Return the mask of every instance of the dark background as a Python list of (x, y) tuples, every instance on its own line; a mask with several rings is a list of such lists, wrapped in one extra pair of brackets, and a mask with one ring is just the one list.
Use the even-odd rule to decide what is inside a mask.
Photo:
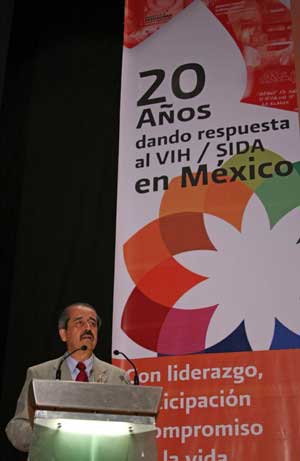
[(123, 23), (123, 1), (92, 2), (1, 0), (0, 5), (0, 143), (1, 169), (0, 183), (1, 201), (1, 274), (1, 333), (0, 337), (1, 403), (0, 419), (1, 423), (0, 454), (3, 461), (26, 459), (7, 443), (4, 431), (5, 425), (14, 414), (17, 397), (24, 382), (26, 367), (56, 357), (64, 351), (57, 334), (57, 315), (63, 307), (75, 301), (89, 302), (96, 306), (103, 320), (97, 355), (106, 360), (110, 361), (116, 198), (119, 110)]

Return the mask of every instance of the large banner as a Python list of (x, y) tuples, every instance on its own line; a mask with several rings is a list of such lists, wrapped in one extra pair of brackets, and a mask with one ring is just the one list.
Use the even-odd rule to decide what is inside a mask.
[[(135, 360), (142, 385), (162, 385), (164, 389), (157, 431), (160, 461), (294, 461), (300, 458), (300, 316), (299, 270), (300, 266), (300, 183), (299, 128), (295, 68), (295, 49), (293, 45), (290, 5), (288, 0), (126, 0), (122, 82), (113, 335), (113, 346)], [(113, 359), (117, 365), (128, 368), (124, 361)]]

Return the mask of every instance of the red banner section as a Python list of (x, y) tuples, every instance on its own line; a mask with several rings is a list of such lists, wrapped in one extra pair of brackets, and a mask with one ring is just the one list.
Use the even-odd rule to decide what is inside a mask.
[(208, 3), (209, 7), (235, 40), (243, 55), (247, 69), (248, 83), (242, 102), (246, 102), (271, 107), (275, 107), (288, 110), (297, 110), (297, 99), (295, 85), (294, 51), (292, 37), (291, 11), (279, 0), (247, 1), (210, 0)]
[[(142, 385), (163, 386), (163, 394), (157, 428), (157, 438), (160, 454), (158, 458), (162, 461), (244, 461), (263, 460), (282, 461), (283, 459), (298, 460), (300, 453), (300, 428), (299, 424), (300, 410), (300, 350), (282, 351), (247, 352), (227, 354), (206, 354), (200, 355), (139, 359), (135, 360)], [(133, 370), (128, 369), (127, 363), (115, 359), (114, 363), (127, 369), (133, 379)]]
[(131, 48), (135, 46), (157, 31), (163, 24), (167, 22), (191, 3), (194, 0), (127, 0), (125, 8), (125, 19), (124, 44), (126, 47)]
[[(247, 68), (247, 85), (245, 93), (241, 101), (253, 104), (289, 110), (297, 110), (297, 98), (295, 86), (295, 59), (292, 35), (291, 11), (279, 0), (249, 0), (245, 1), (235, 0), (204, 0), (203, 2), (222, 24), (232, 37), (241, 51)], [(194, 0), (126, 0), (124, 44), (129, 48), (136, 46), (158, 30), (162, 26), (190, 4)]]

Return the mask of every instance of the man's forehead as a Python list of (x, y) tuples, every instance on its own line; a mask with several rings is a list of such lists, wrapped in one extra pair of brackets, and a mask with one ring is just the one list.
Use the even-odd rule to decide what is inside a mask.
[(86, 317), (90, 318), (97, 319), (97, 315), (95, 311), (92, 309), (88, 307), (82, 306), (71, 306), (69, 312), (69, 318), (71, 319), (75, 318), (77, 319)]

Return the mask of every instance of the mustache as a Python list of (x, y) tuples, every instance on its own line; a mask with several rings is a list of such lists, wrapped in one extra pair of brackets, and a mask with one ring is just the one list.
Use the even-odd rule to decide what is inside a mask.
[(81, 334), (80, 339), (83, 339), (85, 335), (86, 336), (90, 336), (93, 340), (94, 338), (94, 336), (91, 330), (86, 330)]

